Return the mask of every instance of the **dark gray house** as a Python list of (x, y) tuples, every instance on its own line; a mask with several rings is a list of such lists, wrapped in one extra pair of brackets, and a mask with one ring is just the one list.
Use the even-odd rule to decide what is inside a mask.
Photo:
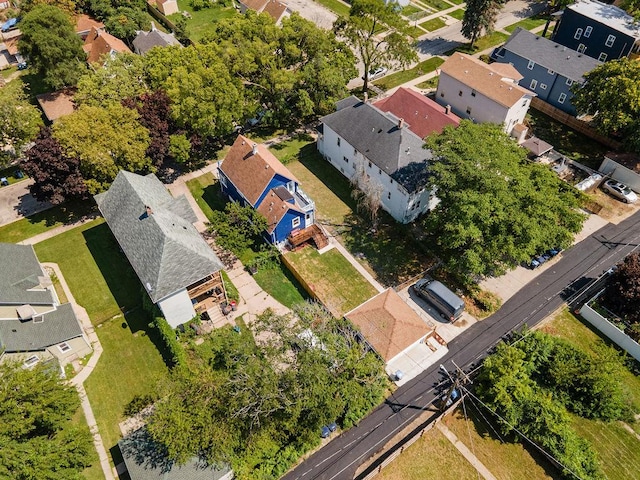
[(152, 24), (152, 30), (148, 32), (142, 31), (138, 31), (136, 36), (133, 41), (134, 52), (139, 55), (144, 55), (150, 50), (155, 47), (165, 47), (175, 45), (182, 46), (172, 33), (166, 33), (159, 30)]
[(582, 0), (565, 8), (559, 22), (555, 27), (552, 40), (569, 48), (604, 62), (630, 56), (637, 56), (640, 52), (640, 24), (634, 21), (633, 17), (620, 8), (594, 0)]
[(575, 84), (581, 84), (585, 81), (583, 75), (592, 70), (602, 63), (592, 58), (518, 27), (503, 46), (495, 49), (491, 56), (495, 60), (500, 63), (507, 63), (513, 65), (524, 78), (519, 81), (520, 85), (536, 93), (538, 98), (574, 116), (576, 112), (571, 102), (571, 87)]

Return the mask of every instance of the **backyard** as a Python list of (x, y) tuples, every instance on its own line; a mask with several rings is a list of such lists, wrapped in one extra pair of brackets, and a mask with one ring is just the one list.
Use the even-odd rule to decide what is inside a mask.
[[(231, 6), (224, 6), (215, 2), (211, 2), (211, 7), (198, 10), (194, 10), (191, 5), (189, 0), (178, 0), (178, 6), (181, 12), (185, 11), (191, 16), (187, 18), (187, 34), (192, 41), (197, 42), (201, 40), (212, 28), (212, 24), (220, 20), (232, 17), (237, 14), (236, 10)], [(176, 13), (167, 17), (171, 20), (174, 21), (182, 15), (180, 13)]]

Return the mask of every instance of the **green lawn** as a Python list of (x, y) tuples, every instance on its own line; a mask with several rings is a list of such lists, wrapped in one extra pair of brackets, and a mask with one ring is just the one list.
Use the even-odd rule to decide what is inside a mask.
[(421, 28), (417, 26), (411, 26), (407, 28), (407, 32), (411, 37), (415, 39), (420, 37), (421, 36), (426, 34), (427, 32)]
[(339, 16), (347, 17), (349, 16), (350, 8), (348, 5), (338, 0), (314, 0), (323, 6), (334, 13)]
[(402, 8), (402, 9), (401, 13), (406, 17), (408, 17), (414, 14), (419, 13), (424, 11), (424, 10), (412, 4), (410, 4), (407, 6)]
[(99, 428), (107, 449), (113, 448), (120, 436), (118, 424), (123, 418), (123, 407), (137, 394), (149, 393), (156, 381), (167, 373), (167, 368), (156, 345), (160, 344), (148, 326), (148, 320), (141, 308), (142, 293), (139, 281), (104, 221), (98, 219), (37, 244), (35, 250), (41, 262), (57, 262), (78, 303), (87, 309), (103, 347), (103, 352), (96, 368), (85, 383), (86, 388)]
[(544, 18), (534, 17), (530, 17), (508, 26), (503, 29), (512, 34), (518, 26), (526, 30), (532, 30), (536, 28), (545, 24), (547, 20)]
[(443, 0), (420, 0), (420, 4), (425, 4), (438, 11), (444, 10), (448, 8), (451, 8), (453, 5)]
[(420, 63), (412, 68), (392, 74), (374, 82), (375, 85), (384, 90), (388, 90), (421, 76), (434, 71), (445, 61), (438, 57), (433, 57)]
[(340, 317), (378, 293), (376, 289), (359, 273), (337, 249), (333, 249), (320, 255), (316, 249), (311, 247), (306, 247), (298, 251), (285, 254), (286, 259), (290, 262), (321, 302), (330, 309), (335, 316)]
[(602, 161), (603, 156), (609, 149), (588, 137), (568, 127), (546, 115), (530, 107), (527, 117), (527, 121), (530, 131), (530, 133), (553, 145), (556, 150), (574, 160), (594, 169), (598, 169)]
[(0, 70), (0, 76), (5, 79), (9, 78), (9, 77), (17, 71), (17, 66), (13, 66), (2, 70)]
[[(100, 465), (98, 454), (92, 443), (87, 460), (91, 465), (82, 471), (82, 475), (85, 480), (104, 480), (105, 478)], [(85, 430), (89, 433), (89, 429), (81, 406), (71, 419), (73, 425)]]
[(420, 83), (416, 85), (417, 88), (424, 89), (436, 89), (438, 84), (439, 79), (439, 75), (435, 77), (431, 78), (428, 80)]
[(464, 16), (465, 11), (466, 10), (461, 8), (448, 13), (448, 15), (460, 21), (462, 20)]
[(469, 43), (462, 45), (446, 53), (445, 55), (449, 55), (456, 51), (472, 54), (482, 51), (491, 47), (499, 45), (505, 42), (509, 37), (509, 35), (501, 32), (493, 32), (477, 39), (473, 47), (471, 47)]
[(438, 17), (419, 24), (419, 26), (431, 32), (437, 30), (446, 26), (446, 23), (439, 17)]
[(0, 242), (11, 243), (17, 243), (24, 240), (45, 232), (53, 228), (70, 223), (95, 210), (95, 206), (90, 201), (78, 204), (66, 204), (59, 206), (53, 207), (49, 209), (0, 227)]
[(304, 134), (300, 134), (290, 140), (272, 145), (270, 149), (274, 155), (285, 165), (288, 165), (292, 161), (296, 160), (301, 149), (306, 145), (313, 143), (314, 139), (310, 135)]
[(309, 296), (288, 269), (283, 264), (279, 264), (271, 268), (260, 269), (253, 277), (260, 286), (273, 297), (282, 304), (290, 308), (307, 300)]
[(465, 3), (466, 0), (447, 0), (448, 2), (453, 4), (455, 5), (459, 5), (463, 3)]
[[(195, 42), (200, 41), (212, 28), (212, 24), (223, 19), (230, 18), (238, 14), (233, 6), (223, 6), (214, 2), (212, 7), (203, 9), (196, 11), (191, 7), (189, 0), (178, 0), (178, 4), (180, 11), (187, 11), (192, 17), (187, 19), (187, 33), (190, 39)], [(181, 15), (180, 12), (167, 17), (173, 21)]]

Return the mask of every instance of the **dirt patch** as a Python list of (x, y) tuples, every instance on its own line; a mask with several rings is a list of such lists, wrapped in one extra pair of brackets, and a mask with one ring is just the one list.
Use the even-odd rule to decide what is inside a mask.
[(588, 194), (590, 200), (594, 207), (601, 206), (597, 214), (602, 218), (612, 223), (617, 224), (624, 220), (637, 211), (640, 205), (634, 204), (626, 204), (612, 197), (599, 189), (597, 189)]

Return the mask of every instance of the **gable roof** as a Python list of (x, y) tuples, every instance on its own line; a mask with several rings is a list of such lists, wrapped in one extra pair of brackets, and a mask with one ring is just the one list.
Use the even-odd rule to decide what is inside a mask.
[(392, 94), (392, 95), (374, 103), (376, 107), (385, 112), (390, 112), (399, 118), (403, 118), (408, 124), (409, 129), (421, 138), (425, 138), (432, 134), (437, 134), (441, 133), (445, 126), (450, 125), (459, 126), (460, 118), (452, 112), (446, 113), (446, 109), (430, 99), (411, 89), (401, 87)]
[(45, 273), (42, 268), (31, 245), (18, 245), (6, 243), (0, 243), (0, 257), (2, 261), (2, 270), (0, 276), (0, 305), (21, 305), (25, 304), (42, 305), (54, 305), (53, 297), (50, 291), (40, 287), (43, 281), (42, 277), (46, 277)]
[(49, 121), (53, 121), (63, 116), (71, 114), (75, 111), (74, 93), (75, 93), (74, 89), (65, 89), (54, 92), (50, 92), (36, 96), (38, 103)]
[(277, 22), (280, 20), (287, 11), (287, 6), (281, 2), (277, 0), (269, 0), (263, 8), (262, 11), (268, 14)]
[(388, 362), (411, 345), (422, 339), (432, 330), (425, 321), (421, 319), (418, 315), (393, 289), (389, 288), (345, 315), (347, 319), (356, 325), (367, 341), (386, 362)]
[(531, 137), (521, 144), (522, 147), (528, 149), (534, 156), (540, 156), (548, 152), (553, 149), (552, 145), (536, 137)]
[(493, 64), (489, 65), (468, 55), (456, 52), (441, 65), (441, 71), (485, 96), (506, 107), (510, 108), (521, 100), (523, 96), (535, 96), (535, 94), (515, 83), (524, 77), (512, 66), (504, 64)]
[(174, 199), (154, 174), (143, 176), (120, 170), (109, 190), (94, 197), (103, 216), (139, 278), (154, 303), (171, 294), (181, 290), (215, 272), (223, 268), (219, 259), (200, 235), (193, 225), (197, 220), (184, 195)]
[(109, 54), (113, 51), (120, 53), (124, 52), (133, 53), (123, 41), (104, 31), (103, 30), (92, 27), (86, 38), (82, 49), (87, 53), (87, 61), (91, 63), (99, 61), (104, 54)]
[[(225, 175), (244, 196), (253, 207), (276, 174), (299, 183), (295, 177), (269, 150), (266, 146), (257, 144), (243, 135), (239, 135), (220, 166), (220, 169)], [(256, 149), (255, 155), (253, 151), (254, 145)]]
[(585, 74), (602, 64), (602, 62), (561, 45), (557, 43), (518, 27), (512, 34), (502, 48), (530, 61), (542, 66), (576, 82), (583, 83)]
[[(286, 201), (288, 191), (283, 187), (276, 187), (278, 188), (271, 189), (259, 205), (257, 211), (267, 219), (267, 231), (270, 235), (275, 229), (279, 223), (289, 210), (293, 210), (297, 212), (302, 212), (296, 205)], [(290, 193), (288, 197), (292, 197)]]
[(0, 320), (0, 349), (4, 348), (7, 353), (44, 350), (48, 347), (82, 336), (82, 330), (70, 303), (66, 303), (47, 313), (40, 315), (38, 322), (31, 319), (26, 321), (17, 319)]
[(608, 26), (614, 29), (637, 39), (640, 38), (640, 24), (634, 22), (634, 18), (622, 9), (616, 6), (591, 0), (582, 0), (566, 7), (566, 8), (578, 13), (597, 22)]
[(181, 45), (179, 41), (171, 34), (160, 31), (156, 29), (149, 32), (139, 31), (132, 42), (136, 53), (143, 55), (148, 51), (156, 46), (163, 47), (173, 45)]
[(76, 17), (75, 33), (79, 34), (88, 33), (92, 28), (99, 29), (104, 28), (104, 24), (101, 22), (85, 14), (81, 14)]
[(416, 191), (426, 185), (427, 180), (426, 163), (431, 157), (431, 153), (423, 148), (424, 143), (421, 138), (404, 125), (401, 129), (400, 120), (394, 114), (383, 112), (373, 104), (361, 102), (355, 96), (349, 101), (339, 101), (339, 110), (322, 118), (322, 123), (330, 128), (376, 166), (400, 184), (409, 192)]

